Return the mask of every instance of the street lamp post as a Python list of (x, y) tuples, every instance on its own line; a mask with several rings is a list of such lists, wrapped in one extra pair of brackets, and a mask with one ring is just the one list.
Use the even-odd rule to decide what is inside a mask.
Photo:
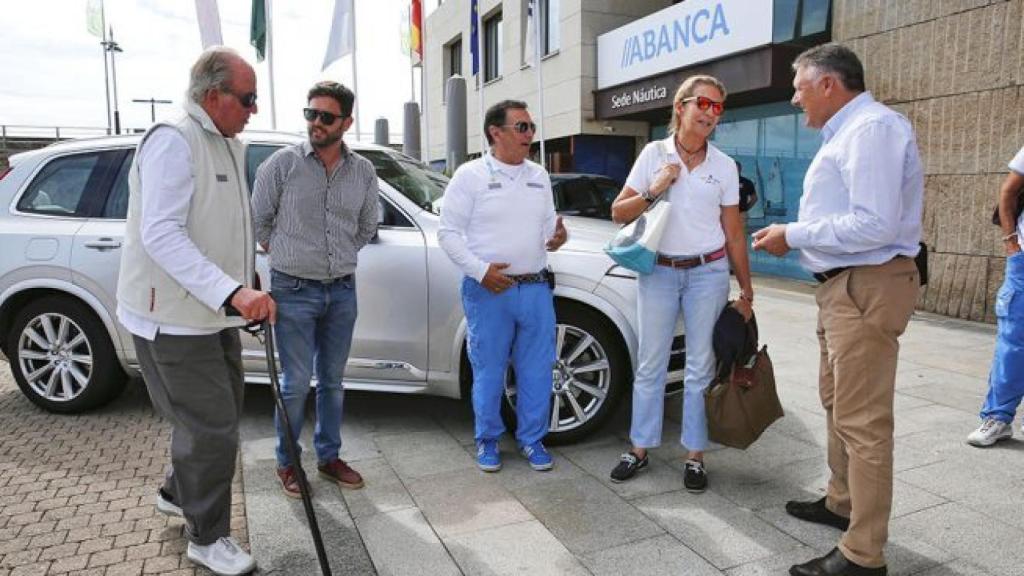
[(146, 104), (146, 103), (150, 104), (151, 108), (151, 123), (155, 123), (155, 104), (170, 104), (173, 102), (171, 100), (167, 100), (150, 98), (151, 99), (133, 99), (132, 102)]
[(115, 54), (123, 51), (117, 42), (113, 38), (113, 29), (111, 25), (110, 30), (109, 39), (102, 43), (106, 51), (110, 53), (111, 65), (113, 84), (114, 106), (114, 122), (115, 134), (120, 134), (121, 130), (117, 92), (116, 67)]

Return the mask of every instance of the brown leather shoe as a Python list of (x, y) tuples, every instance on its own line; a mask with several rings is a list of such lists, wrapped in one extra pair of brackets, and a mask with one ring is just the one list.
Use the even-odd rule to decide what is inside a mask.
[(885, 566), (870, 568), (860, 566), (846, 559), (838, 548), (834, 548), (830, 553), (822, 557), (814, 559), (806, 563), (792, 566), (789, 571), (791, 576), (887, 576), (887, 570)]
[(286, 466), (286, 467), (276, 469), (277, 475), (281, 483), (282, 490), (284, 494), (292, 498), (301, 498), (301, 492), (296, 471), (293, 466)]
[(318, 464), (318, 470), (321, 475), (336, 482), (343, 488), (358, 489), (364, 487), (364, 481), (360, 474), (347, 465), (342, 459), (336, 459), (325, 464)]

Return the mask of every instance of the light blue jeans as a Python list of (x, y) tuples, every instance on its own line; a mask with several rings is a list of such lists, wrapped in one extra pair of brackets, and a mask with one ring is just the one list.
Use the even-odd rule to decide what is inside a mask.
[(1024, 395), (1024, 253), (1017, 253), (1007, 258), (1004, 282), (997, 294), (995, 309), (997, 320), (997, 336), (994, 355), (989, 380), (989, 390), (980, 414), (983, 419), (991, 418), (1011, 424)]
[(729, 289), (729, 265), (726, 257), (707, 264), (688, 269), (675, 269), (658, 265), (651, 274), (640, 276), (638, 298), (639, 340), (638, 359), (633, 390), (632, 419), (630, 436), (634, 447), (647, 449), (659, 446), (661, 442), (667, 370), (676, 321), (681, 310), (685, 328), (686, 352), (681, 443), (690, 451), (704, 451), (708, 444), (704, 394), (714, 375), (715, 361), (712, 344), (714, 326), (728, 299)]
[(555, 316), (552, 292), (546, 283), (517, 284), (498, 294), (492, 293), (472, 278), (464, 277), (460, 291), (467, 323), (468, 354), (473, 370), (472, 399), (475, 418), (475, 437), (477, 441), (498, 439), (506, 430), (500, 414), (506, 371), (511, 360), (515, 373), (517, 389), (516, 406), (517, 423), (516, 440), (521, 447), (541, 440), (548, 432), (550, 418), (553, 368), (555, 360)]
[[(316, 419), (314, 431), (314, 446), (319, 464), (338, 459), (341, 446), (341, 428), (344, 390), (342, 382), (357, 314), (356, 293), (354, 275), (328, 283), (303, 279), (272, 270), (272, 295), (277, 305), (277, 322), (274, 327), (277, 348), (282, 370), (281, 393), (294, 438), (299, 440), (305, 416), (305, 405), (314, 368), (318, 379), (316, 390)], [(290, 464), (281, 416), (274, 415), (278, 439), (276, 450), (277, 464), (282, 468)]]

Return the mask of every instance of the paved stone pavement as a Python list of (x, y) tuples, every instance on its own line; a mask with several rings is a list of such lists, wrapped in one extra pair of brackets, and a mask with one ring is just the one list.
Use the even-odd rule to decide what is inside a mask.
[[(770, 347), (786, 415), (747, 451), (720, 448), (707, 454), (711, 489), (699, 496), (684, 491), (681, 477), (683, 449), (679, 445), (679, 397), (672, 401), (662, 447), (654, 451), (650, 470), (625, 484), (611, 484), (607, 475), (626, 446), (629, 413), (624, 409), (604, 431), (586, 442), (555, 448), (555, 470), (545, 473), (532, 472), (507, 441), (503, 444), (504, 470), (489, 475), (475, 469), (471, 411), (465, 403), (435, 398), (359, 393), (347, 395), (343, 456), (365, 475), (367, 486), (359, 491), (342, 491), (318, 478), (312, 478), (316, 505), (336, 574), (476, 574), (711, 575), (748, 576), (786, 573), (789, 566), (830, 551), (840, 533), (792, 519), (782, 510), (785, 500), (820, 498), (828, 474), (824, 459), (825, 425), (817, 394), (817, 346), (813, 297), (806, 285), (759, 280), (757, 309), (762, 341)], [(891, 575), (1024, 575), (1024, 442), (1015, 440), (984, 451), (964, 445), (964, 436), (975, 427), (994, 342), (994, 327), (918, 314), (904, 336), (896, 393), (896, 464), (895, 498), (887, 556)], [(317, 574), (316, 563), (300, 503), (283, 498), (274, 479), (270, 397), (265, 390), (251, 393), (243, 429), (243, 457), (248, 523), (253, 549), (265, 574)]]
[[(793, 520), (781, 508), (786, 499), (820, 497), (827, 473), (824, 461), (824, 423), (816, 392), (817, 350), (814, 301), (803, 285), (759, 280), (757, 309), (763, 340), (770, 347), (786, 415), (747, 451), (720, 448), (707, 454), (711, 486), (703, 495), (691, 495), (682, 488), (677, 399), (671, 401), (662, 448), (654, 450), (651, 469), (628, 484), (611, 484), (606, 476), (626, 444), (629, 414), (625, 406), (602, 432), (586, 442), (555, 448), (556, 468), (548, 473), (532, 472), (505, 442), (505, 468), (495, 475), (474, 468), (471, 409), (460, 401), (412, 396), (352, 393), (346, 398), (345, 456), (367, 479), (366, 489), (344, 492), (314, 476), (315, 503), (335, 574), (676, 574), (747, 576), (784, 573), (789, 565), (829, 551), (839, 533)], [(113, 405), (83, 416), (54, 416), (38, 410), (20, 395), (5, 366), (0, 376), (0, 576), (31, 574), (199, 574), (182, 555), (181, 522), (155, 514), (151, 501), (167, 458), (167, 425), (154, 415), (141, 386), (132, 387)], [(917, 314), (904, 338), (896, 397), (896, 487), (888, 557), (891, 575), (1024, 575), (1024, 442), (1015, 440), (984, 451), (967, 446), (962, 439), (976, 424), (994, 340), (994, 327)], [(248, 392), (234, 526), (235, 536), (251, 543), (263, 574), (305, 575), (318, 573), (300, 502), (281, 496), (274, 479), (270, 393), (255, 385)]]
[[(35, 407), (19, 391), (6, 362), (0, 365), (0, 576), (72, 575), (77, 576), (129, 576), (143, 574), (171, 576), (211, 575), (210, 571), (195, 568), (184, 556), (183, 522), (155, 512), (154, 498), (168, 460), (169, 426), (153, 412), (141, 380), (129, 383), (124, 394), (112, 404), (94, 412), (72, 416), (51, 414)], [(241, 476), (235, 475), (232, 531), (246, 547), (248, 541)]]

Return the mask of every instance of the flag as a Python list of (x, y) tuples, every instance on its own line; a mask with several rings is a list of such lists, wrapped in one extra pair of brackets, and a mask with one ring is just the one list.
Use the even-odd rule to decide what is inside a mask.
[(410, 52), (411, 48), (410, 43), (411, 39), (410, 26), (410, 10), (407, 8), (402, 11), (399, 28), (400, 40), (400, 49), (403, 56), (410, 58), (411, 56)]
[(529, 66), (534, 66), (537, 47), (536, 39), (537, 33), (537, 26), (535, 8), (535, 0), (529, 0), (527, 8), (527, 21), (525, 45), (524, 63)]
[(103, 0), (88, 0), (86, 6), (87, 28), (88, 33), (97, 37), (104, 38), (103, 11)]
[(265, 0), (252, 0), (251, 12), (250, 35), (250, 43), (256, 48), (257, 56), (257, 61), (260, 62), (264, 60), (266, 52), (267, 24), (265, 10)]
[(336, 0), (328, 44), (323, 63), (322, 69), (326, 69), (330, 64), (346, 55), (354, 52), (353, 37), (353, 25), (354, 13), (353, 0)]
[(223, 44), (218, 6), (216, 0), (195, 0), (196, 10), (203, 50), (212, 46)]
[(423, 39), (422, 16), (422, 4), (421, 0), (412, 0), (411, 6), (410, 39), (411, 51), (414, 65), (418, 65), (422, 64), (423, 58)]
[(471, 35), (470, 39), (471, 65), (472, 75), (477, 75), (479, 70), (479, 46), (478, 38), (479, 34), (478, 27), (478, 0), (471, 0)]

